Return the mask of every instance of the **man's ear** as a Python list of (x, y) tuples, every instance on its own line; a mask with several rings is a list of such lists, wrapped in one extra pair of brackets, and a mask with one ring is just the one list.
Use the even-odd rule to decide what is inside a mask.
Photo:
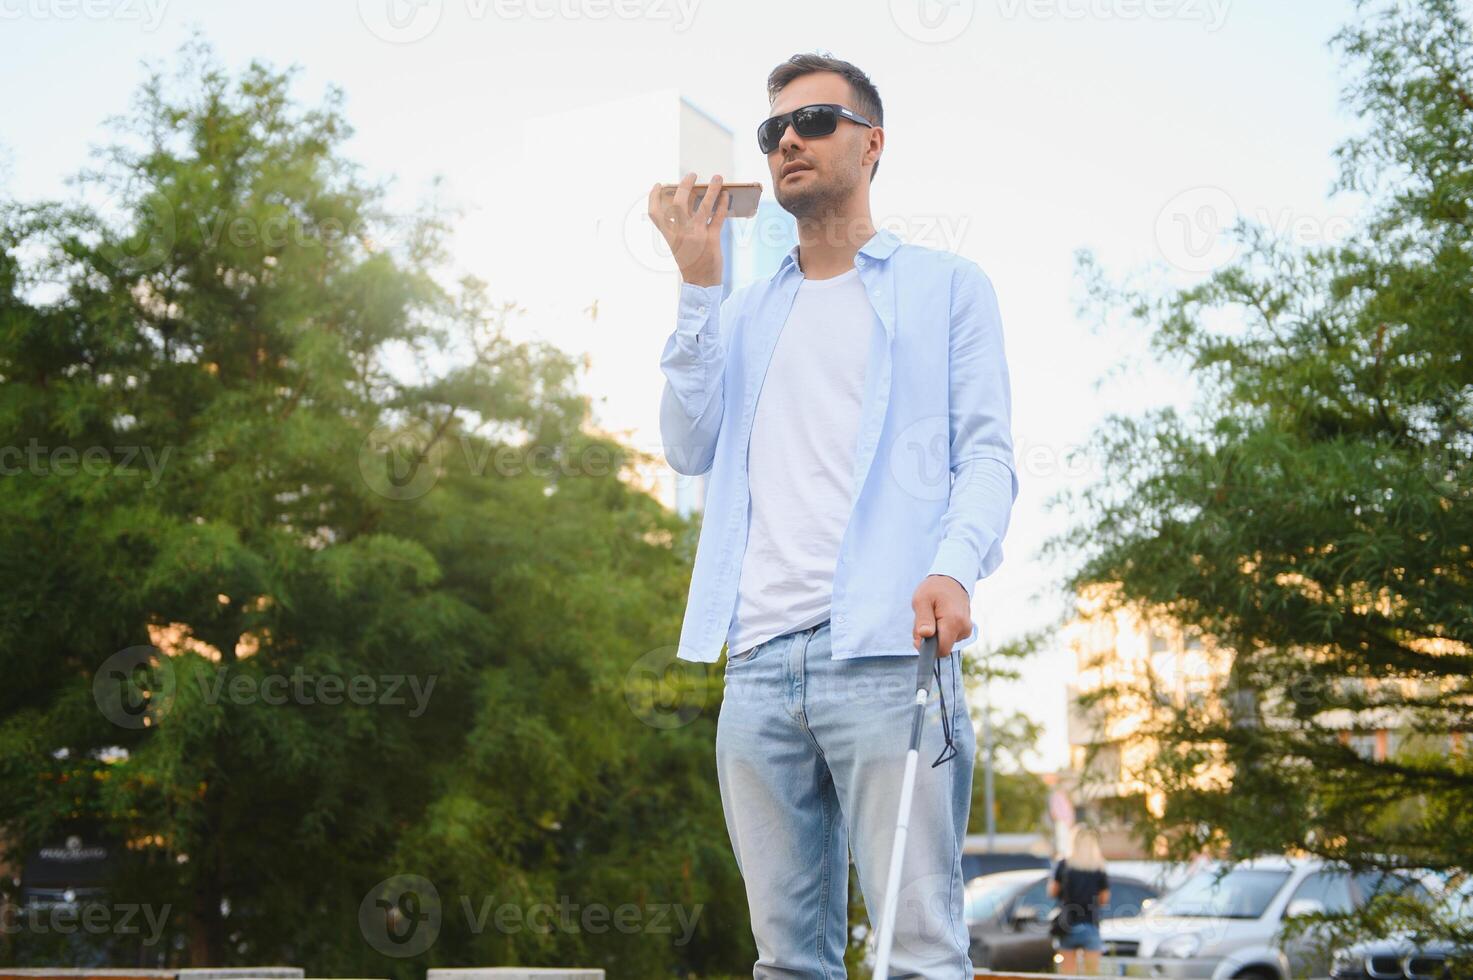
[(882, 153), (885, 139), (883, 129), (878, 127), (868, 129), (868, 142), (865, 155), (873, 165), (877, 163)]

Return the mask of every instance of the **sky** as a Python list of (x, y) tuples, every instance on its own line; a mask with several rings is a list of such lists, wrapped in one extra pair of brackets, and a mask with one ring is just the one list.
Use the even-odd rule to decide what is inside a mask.
[[(442, 178), (443, 197), (465, 210), (468, 229), (493, 227), (514, 200), (556, 188), (528, 188), (518, 179), (522, 120), (660, 89), (674, 88), (737, 133), (737, 179), (770, 181), (753, 133), (766, 114), (765, 76), (796, 51), (826, 51), (864, 68), (881, 92), (886, 116), (884, 164), (871, 189), (874, 216), (979, 262), (998, 292), (1009, 364), (1020, 487), (999, 570), (979, 584), (973, 610), (986, 645), (1054, 621), (1068, 607), (1056, 586), (1070, 563), (1044, 561), (1039, 546), (1071, 524), (1071, 514), (1050, 499), (1111, 475), (1068, 460), (1107, 415), (1189, 403), (1193, 393), (1179, 366), (1151, 363), (1142, 336), (1083, 311), (1074, 254), (1088, 248), (1110, 274), (1189, 284), (1233, 253), (1218, 233), (1242, 214), (1306, 245), (1334, 239), (1358, 213), (1354, 199), (1332, 195), (1335, 146), (1359, 126), (1338, 99), (1346, 77), (1328, 39), (1353, 16), (1350, 0), (865, 0), (850, 3), (755, 0), (256, 0), (0, 0), (0, 192), (21, 199), (60, 197), (144, 77), (144, 62), (167, 63), (195, 30), (236, 70), (255, 59), (299, 67), (298, 97), (311, 104), (339, 86), (354, 133), (344, 150), (371, 175), (392, 178), (391, 203), (411, 208)], [(1053, 769), (1066, 763), (1064, 684), (1073, 670), (1072, 654), (1055, 643), (1023, 668), (1023, 680), (991, 691), (992, 702), (1024, 711), (1046, 725), (1036, 764)], [(489, 283), (492, 297), (515, 300), (525, 284), (502, 277), (486, 234), (466, 232), (454, 262)], [(587, 146), (589, 169), (620, 146)], [(547, 262), (547, 283), (577, 273)]]

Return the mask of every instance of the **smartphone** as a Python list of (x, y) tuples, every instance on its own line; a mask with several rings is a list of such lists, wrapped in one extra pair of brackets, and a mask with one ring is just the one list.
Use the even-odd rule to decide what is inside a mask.
[[(728, 217), (753, 217), (757, 212), (763, 185), (755, 182), (722, 183), (721, 192), (731, 194)], [(692, 210), (698, 209), (710, 185), (706, 183), (696, 183), (692, 189), (693, 203)], [(674, 184), (662, 184), (661, 189), (662, 200), (671, 203), (678, 186)]]

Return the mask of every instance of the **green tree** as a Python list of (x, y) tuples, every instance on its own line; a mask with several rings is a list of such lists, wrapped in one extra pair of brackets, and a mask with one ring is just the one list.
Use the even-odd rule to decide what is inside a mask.
[[(1106, 420), (1095, 441), (1110, 479), (1066, 498), (1086, 517), (1047, 550), (1080, 549), (1085, 556), (1068, 585), (1119, 584), (1119, 602), (1154, 607), (1216, 639), (1233, 653), (1230, 673), (1215, 697), (1171, 704), (1145, 732), (1161, 747), (1145, 777), (1166, 797), (1165, 813), (1142, 828), (1184, 856), (1204, 847), (1241, 856), (1292, 849), (1364, 865), (1473, 869), (1473, 768), (1468, 755), (1473, 666), (1473, 184), (1473, 41), (1466, 16), (1452, 0), (1364, 3), (1334, 42), (1355, 71), (1344, 97), (1365, 127), (1341, 146), (1336, 190), (1365, 195), (1366, 215), (1340, 243), (1296, 248), (1245, 222), (1235, 228), (1238, 256), (1192, 289), (1114, 287), (1083, 257), (1097, 300), (1147, 328), (1155, 354), (1189, 368), (1201, 391), (1193, 410)], [(1357, 750), (1357, 736), (1390, 726), (1405, 734), (1406, 749), (1383, 757)], [(1154, 698), (1157, 692), (1115, 688), (1100, 697)]]
[[(1020, 833), (1043, 830), (1049, 788), (1040, 774), (1029, 769), (1037, 760), (1037, 746), (1044, 727), (1023, 711), (999, 709), (990, 699), (973, 695), (970, 702), (978, 732), (968, 833), (986, 832), (985, 775), (986, 748), (980, 712), (990, 709), (992, 721), (992, 753), (994, 768), (994, 814), (997, 832)], [(1022, 677), (1017, 664), (1038, 654), (1051, 640), (1056, 628), (1047, 625), (1018, 636), (963, 661), (963, 672), (971, 691), (981, 691), (1000, 681), (1019, 683)]]
[[(106, 930), (87, 949), (54, 935), (7, 931), (0, 953), (6, 962), (52, 964), (91, 956), (117, 964), (297, 963), (311, 975), (420, 976), (427, 965), (589, 963), (625, 978), (742, 969), (752, 960), (743, 891), (726, 843), (711, 752), (718, 685), (651, 688), (679, 622), (696, 530), (624, 481), (633, 451), (585, 431), (588, 407), (566, 354), (508, 340), (505, 322), (520, 311), (472, 280), (445, 283), (447, 218), (432, 207), (404, 218), (384, 209), (383, 192), (341, 154), (349, 131), (338, 92), (313, 109), (293, 101), (292, 74), (256, 64), (233, 79), (199, 40), (185, 47), (177, 77), (154, 70), (86, 184), (92, 204), (10, 204), (0, 230), (0, 424), (6, 457), (0, 506), (0, 639), (8, 674), (0, 693), (0, 831), (10, 865), (73, 832), (114, 844), (118, 859), (107, 900), (144, 903), (166, 914), (161, 943)], [(441, 903), (436, 941), (412, 957), (383, 938), (393, 915), (425, 913), (427, 904), (374, 905), (404, 875), (430, 882)], [(528, 923), (533, 905), (573, 910)]]
[[(1029, 769), (1029, 762), (1036, 757), (1037, 743), (1043, 733), (1042, 725), (1020, 711), (1002, 712), (994, 710), (992, 725), (992, 751), (994, 771), (994, 820), (997, 833), (1043, 832), (1049, 788), (1041, 775)], [(986, 752), (979, 719), (979, 730), (968, 833), (981, 834), (986, 832), (985, 770)]]

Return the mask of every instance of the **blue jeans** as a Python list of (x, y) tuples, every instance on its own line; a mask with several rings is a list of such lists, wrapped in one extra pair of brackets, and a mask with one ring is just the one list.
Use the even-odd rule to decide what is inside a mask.
[[(877, 927), (892, 850), (904, 764), (914, 713), (916, 659), (890, 656), (833, 661), (828, 621), (768, 640), (728, 661), (716, 740), (718, 779), (727, 828), (745, 885), (757, 955), (753, 978), (844, 979), (850, 850), (873, 929)], [(926, 715), (897, 909), (891, 978), (971, 980), (960, 854), (970, 806), (975, 739), (960, 681), (959, 653), (939, 661), (957, 757), (933, 769), (931, 765), (945, 747), (936, 685)]]
[(1088, 922), (1072, 925), (1066, 935), (1058, 940), (1057, 947), (1062, 950), (1082, 949), (1088, 951), (1098, 952), (1102, 950), (1102, 937), (1097, 925)]

